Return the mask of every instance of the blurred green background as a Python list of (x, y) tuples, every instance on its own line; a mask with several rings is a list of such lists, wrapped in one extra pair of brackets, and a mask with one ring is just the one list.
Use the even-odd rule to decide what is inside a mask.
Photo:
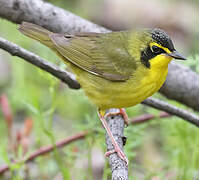
[[(8, 134), (8, 122), (0, 110), (0, 167), (4, 164), (11, 164), (11, 169), (11, 170), (0, 177), (0, 179), (34, 179), (57, 180), (61, 179), (84, 180), (106, 180), (111, 179), (111, 172), (109, 169), (107, 161), (104, 157), (105, 148), (105, 132), (97, 116), (96, 108), (92, 105), (84, 94), (82, 90), (72, 90), (55, 78), (21, 59), (16, 57), (12, 57), (7, 53), (0, 49), (0, 95), (5, 94), (9, 101), (12, 112), (13, 119), (11, 135)], [(199, 74), (199, 17), (199, 0), (184, 1), (176, 0), (167, 0), (163, 1), (153, 0), (149, 1), (145, 0), (138, 1), (134, 0), (49, 0), (50, 3), (70, 11), (82, 17), (104, 26), (113, 30), (122, 30), (140, 27), (158, 27), (164, 29), (169, 33), (173, 40), (177, 49), (188, 57), (188, 61), (182, 63), (190, 67)], [(129, 179), (138, 180), (197, 180), (199, 176), (199, 129), (183, 120), (176, 117), (172, 117), (161, 119), (157, 117), (151, 121), (136, 125), (131, 125), (125, 129), (125, 136), (127, 136), (127, 143), (125, 147), (125, 152), (130, 161), (129, 168)], [(58, 65), (63, 68), (67, 68), (54, 53), (39, 43), (20, 34), (16, 25), (0, 18), (0, 36), (25, 48)], [(77, 141), (61, 149), (58, 149), (47, 155), (39, 157), (34, 161), (27, 164), (19, 163), (16, 165), (12, 165), (12, 160), (21, 159), (28, 156), (32, 152), (45, 145), (53, 144), (57, 141), (85, 130), (89, 130), (89, 135), (83, 140)], [(147, 113), (153, 114), (158, 116), (160, 112), (151, 108), (142, 105), (138, 105), (126, 110), (130, 118), (134, 117)], [(25, 138), (26, 153), (24, 153), (23, 143), (19, 144), (22, 132), (29, 126), (25, 123), (28, 117), (30, 119), (33, 126), (29, 127), (29, 133)], [(179, 107), (189, 109), (179, 103), (170, 100), (169, 102)], [(166, 98), (157, 93), (153, 96), (169, 101)]]

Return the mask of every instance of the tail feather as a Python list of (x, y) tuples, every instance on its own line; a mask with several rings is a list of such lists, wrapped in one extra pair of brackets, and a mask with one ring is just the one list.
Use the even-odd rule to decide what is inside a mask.
[(23, 22), (19, 27), (19, 31), (25, 35), (38, 41), (47, 46), (51, 48), (53, 47), (53, 43), (50, 38), (50, 35), (54, 34), (53, 33), (47, 30), (42, 27), (31, 23), (25, 22)]

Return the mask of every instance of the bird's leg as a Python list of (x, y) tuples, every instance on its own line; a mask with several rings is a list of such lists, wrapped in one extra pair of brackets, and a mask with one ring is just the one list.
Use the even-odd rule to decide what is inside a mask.
[(122, 115), (126, 126), (128, 126), (128, 116), (124, 108), (120, 108), (119, 111), (120, 112), (111, 113), (111, 112), (106, 114), (105, 117), (110, 116), (118, 115)]
[(114, 138), (110, 129), (104, 117), (105, 116), (101, 114), (103, 113), (99, 110), (98, 111), (98, 115), (105, 129), (108, 134), (108, 135), (110, 138), (114, 147), (114, 149), (105, 153), (106, 156), (108, 156), (113, 153), (117, 153), (120, 158), (125, 161), (128, 166), (128, 160), (124, 153), (123, 152), (120, 148), (118, 144)]

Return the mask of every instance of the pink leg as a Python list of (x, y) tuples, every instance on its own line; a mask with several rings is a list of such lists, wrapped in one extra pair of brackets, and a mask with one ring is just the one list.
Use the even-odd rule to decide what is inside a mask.
[(128, 126), (128, 116), (124, 108), (120, 108), (119, 111), (120, 112), (112, 113), (108, 113), (107, 112), (106, 117), (109, 116), (115, 115), (119, 115), (119, 114), (123, 116), (124, 120), (126, 126)]
[(109, 156), (111, 154), (116, 152), (121, 159), (125, 161), (128, 166), (128, 160), (124, 153), (122, 151), (114, 138), (110, 129), (105, 119), (104, 120), (104, 116), (100, 114), (100, 111), (98, 111), (98, 115), (103, 125), (106, 130), (106, 131), (111, 139), (112, 143), (114, 147), (114, 150), (113, 150), (106, 152), (106, 154), (104, 155)]

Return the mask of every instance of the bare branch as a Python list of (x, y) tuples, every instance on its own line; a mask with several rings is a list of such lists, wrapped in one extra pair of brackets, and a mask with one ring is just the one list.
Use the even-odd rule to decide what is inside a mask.
[(158, 115), (160, 116), (156, 116), (152, 114), (144, 114), (137, 117), (132, 118), (130, 121), (130, 123), (134, 125), (134, 124), (138, 124), (151, 120), (155, 118), (164, 118), (172, 116), (166, 112), (162, 112)]
[[(31, 161), (32, 161), (39, 156), (44, 155), (50, 152), (52, 152), (55, 147), (52, 145), (48, 145), (50, 146), (46, 146), (42, 147), (29, 155), (29, 157), (25, 159), (20, 161), (21, 162), (27, 163)], [(57, 142), (55, 146), (58, 148), (64, 147), (65, 146), (75, 141), (80, 140), (85, 138), (85, 136), (89, 133), (87, 132), (83, 132), (79, 133), (75, 135), (71, 136), (67, 138)], [(0, 174), (4, 173), (5, 172), (10, 169), (8, 165), (2, 165), (4, 166), (0, 167)], [(14, 163), (16, 163), (15, 161)]]
[[(64, 32), (73, 33), (78, 31), (91, 32), (111, 32), (108, 30), (81, 18), (67, 11), (40, 0), (33, 0), (29, 1), (25, 0), (0, 0), (0, 17), (4, 18), (15, 23), (22, 23), (22, 21), (26, 21), (34, 23), (42, 26), (54, 32)], [(161, 88), (160, 92), (169, 98), (174, 99), (196, 110), (199, 110), (199, 98), (198, 94), (199, 90), (199, 76), (189, 68), (183, 66), (178, 64), (172, 63), (169, 67), (169, 73), (165, 85)]]
[(40, 68), (56, 77), (61, 80), (65, 83), (71, 88), (75, 89), (79, 89), (80, 87), (79, 83), (75, 80), (75, 76), (73, 74), (63, 70), (51, 63), (45, 60), (31, 52), (28, 51), (20, 47), (15, 44), (4, 39), (0, 37), (0, 48), (1, 48), (10, 53), (11, 55), (20, 57), (24, 60)]
[(160, 90), (160, 92), (166, 96), (167, 98), (176, 100), (198, 111), (199, 111), (199, 75), (191, 70), (190, 68), (186, 67), (176, 63), (172, 62), (173, 63), (169, 64), (169, 69), (167, 78), (165, 83)]
[[(119, 157), (116, 153), (109, 155), (109, 163), (111, 168), (112, 174), (112, 180), (128, 180), (128, 167), (127, 167), (125, 162), (121, 159)], [(121, 115), (118, 115), (114, 116), (107, 116), (107, 118), (106, 119), (108, 124), (115, 139), (122, 150), (123, 150), (123, 143), (122, 139), (124, 135), (123, 136), (124, 126), (124, 121), (122, 116)], [(113, 150), (113, 147), (112, 142), (110, 138), (106, 132), (106, 137), (107, 151)], [(118, 112), (118, 110), (116, 109), (110, 109), (105, 113), (111, 113)]]
[(184, 110), (172, 105), (158, 99), (153, 98), (149, 98), (145, 100), (142, 103), (157, 109), (162, 110), (174, 115), (182, 118), (183, 119), (184, 119), (189, 122), (199, 127), (199, 117), (192, 113), (185, 110)]
[(24, 21), (31, 22), (42, 26), (54, 32), (65, 33), (65, 32), (70, 33), (78, 32), (82, 31), (89, 32), (93, 31), (94, 32), (108, 32), (111, 30), (106, 29), (86, 20), (67, 11), (58, 7), (52, 5), (52, 4), (45, 2), (41, 0), (33, 0), (29, 1), (25, 0), (0, 0), (0, 17), (4, 18), (15, 23), (21, 24)]

